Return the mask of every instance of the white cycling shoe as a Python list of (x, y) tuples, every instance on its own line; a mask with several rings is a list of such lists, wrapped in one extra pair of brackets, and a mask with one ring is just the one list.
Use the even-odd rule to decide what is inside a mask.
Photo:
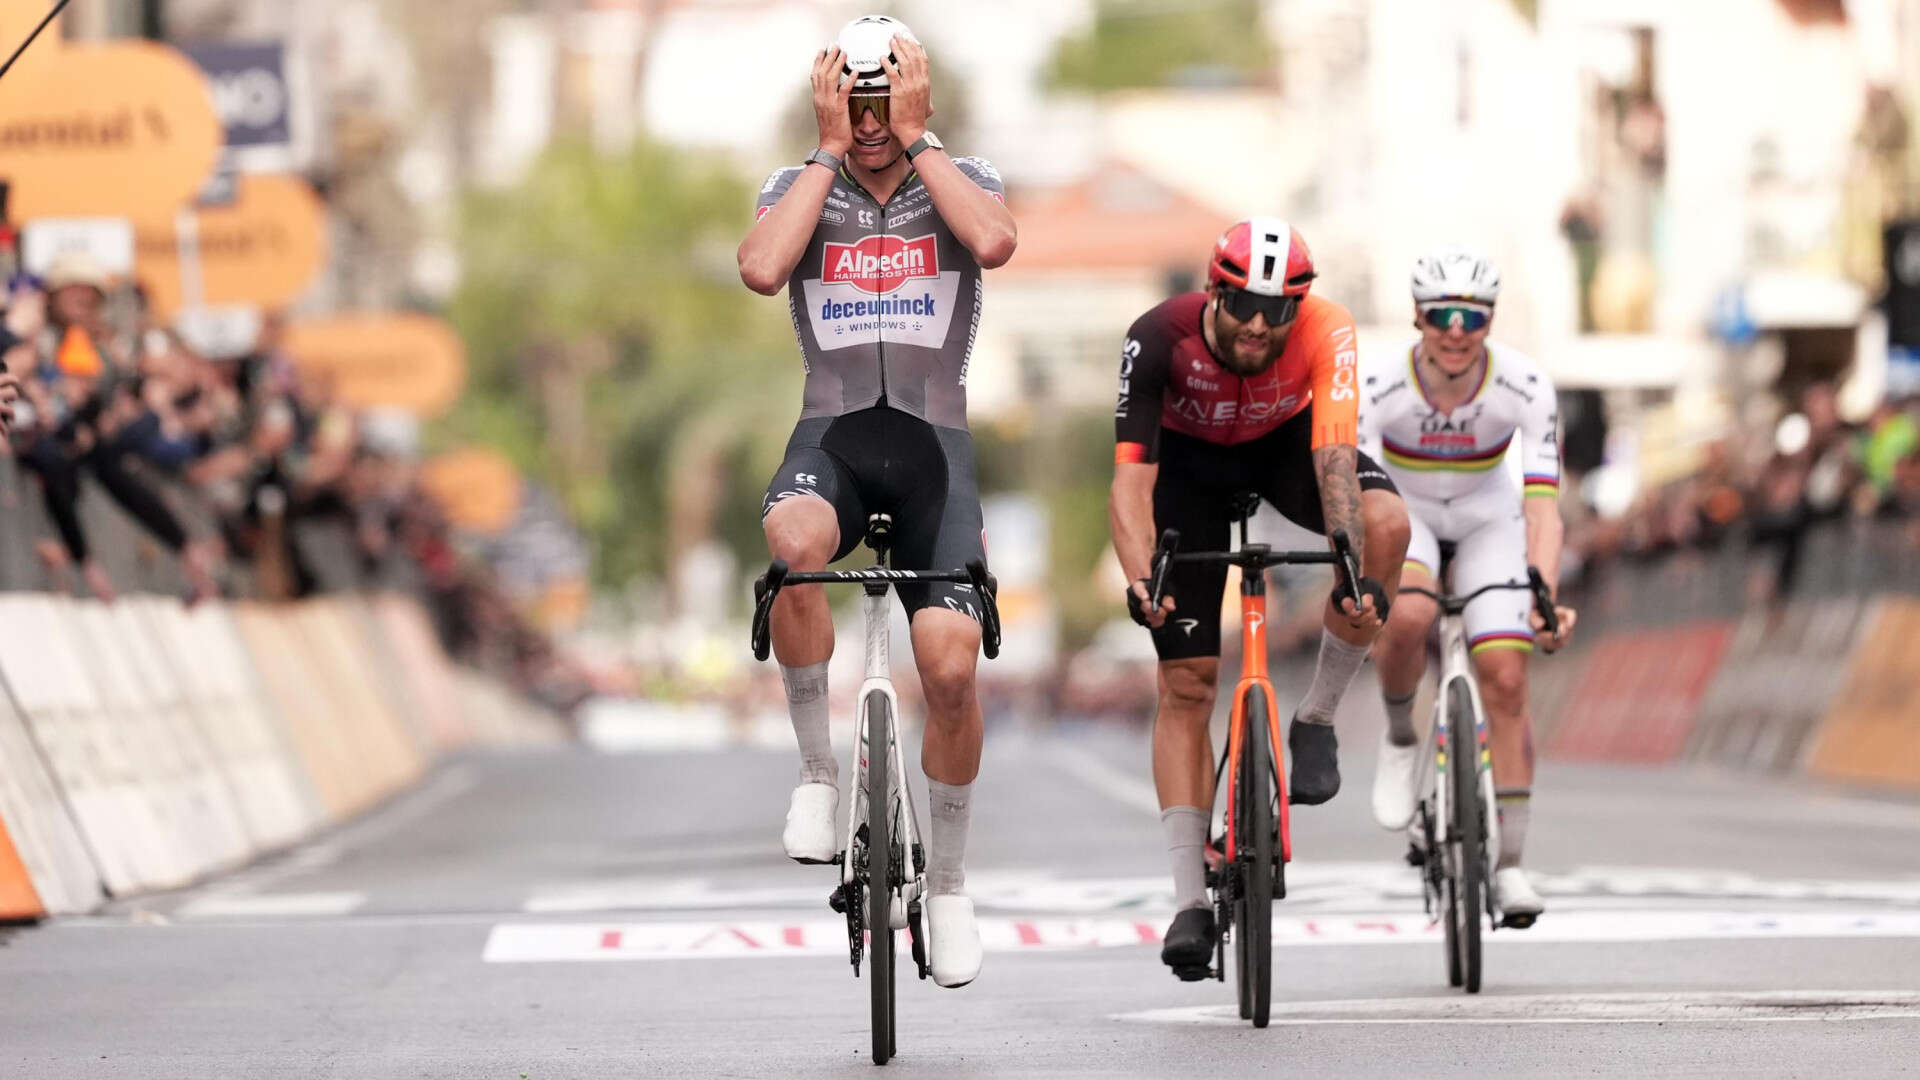
[(928, 939), (929, 965), (933, 980), (942, 988), (955, 988), (965, 986), (977, 977), (982, 967), (983, 952), (971, 898), (957, 894), (941, 894), (928, 897), (923, 912)]
[(1372, 794), (1372, 812), (1377, 824), (1385, 829), (1396, 831), (1407, 828), (1415, 815), (1417, 782), (1423, 759), (1419, 740), (1408, 746), (1395, 746), (1383, 730), (1375, 770)]
[(1516, 866), (1497, 870), (1492, 885), (1495, 906), (1501, 917), (1500, 926), (1518, 929), (1530, 927), (1544, 910), (1544, 903), (1532, 887), (1523, 868)]
[(836, 784), (806, 781), (793, 790), (782, 839), (787, 856), (803, 863), (831, 863), (837, 851), (835, 828), (839, 791)]

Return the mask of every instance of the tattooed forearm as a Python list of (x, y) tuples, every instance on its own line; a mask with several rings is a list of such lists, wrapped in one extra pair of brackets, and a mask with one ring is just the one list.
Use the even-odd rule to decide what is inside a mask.
[(1346, 444), (1333, 444), (1313, 450), (1313, 460), (1322, 501), (1325, 530), (1330, 537), (1335, 529), (1345, 529), (1351, 541), (1356, 561), (1364, 564), (1364, 532), (1361, 513), (1361, 491), (1357, 474), (1357, 447)]

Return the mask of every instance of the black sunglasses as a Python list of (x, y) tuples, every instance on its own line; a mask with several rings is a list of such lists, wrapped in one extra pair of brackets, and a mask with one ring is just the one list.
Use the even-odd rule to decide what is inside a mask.
[(1263, 314), (1269, 326), (1280, 326), (1291, 322), (1296, 315), (1300, 300), (1298, 296), (1274, 296), (1261, 294), (1242, 289), (1221, 288), (1220, 295), (1222, 306), (1236, 320), (1242, 322), (1250, 321), (1256, 313)]

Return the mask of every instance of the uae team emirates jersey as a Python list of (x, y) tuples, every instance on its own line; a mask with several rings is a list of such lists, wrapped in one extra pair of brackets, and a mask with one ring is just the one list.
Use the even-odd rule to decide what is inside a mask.
[(1303, 299), (1281, 354), (1265, 372), (1243, 378), (1216, 361), (1204, 338), (1202, 320), (1208, 316), (1206, 293), (1196, 292), (1170, 298), (1134, 321), (1123, 346), (1116, 411), (1116, 462), (1158, 463), (1162, 429), (1229, 447), (1265, 436), (1306, 409), (1311, 409), (1312, 447), (1357, 442), (1356, 333), (1351, 315), (1338, 303), (1310, 295)]
[[(789, 305), (806, 372), (801, 419), (840, 416), (882, 403), (942, 427), (966, 428), (966, 371), (982, 306), (981, 267), (941, 219), (918, 173), (911, 173), (887, 203), (876, 202), (844, 170), (837, 175), (810, 243), (788, 282)], [(757, 215), (765, 215), (787, 192), (804, 167), (779, 169), (768, 178), (758, 197)], [(1000, 176), (984, 158), (954, 158), (962, 173), (997, 198), (1004, 197)]]

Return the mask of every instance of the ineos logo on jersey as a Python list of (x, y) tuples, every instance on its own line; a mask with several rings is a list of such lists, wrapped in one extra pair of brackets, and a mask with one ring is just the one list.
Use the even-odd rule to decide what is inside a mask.
[(939, 277), (939, 265), (936, 238), (930, 235), (909, 240), (892, 233), (864, 238), (856, 244), (827, 242), (824, 247), (822, 281), (829, 284), (849, 284), (863, 292), (876, 295), (893, 292), (912, 279)]
[(1119, 378), (1118, 399), (1115, 414), (1116, 418), (1125, 418), (1127, 414), (1127, 406), (1130, 395), (1130, 381), (1134, 365), (1142, 350), (1141, 344), (1133, 338), (1127, 338), (1123, 346)]
[(1335, 401), (1352, 400), (1357, 396), (1357, 353), (1354, 343), (1354, 331), (1343, 326), (1330, 335), (1335, 347), (1334, 366), (1331, 382), (1330, 398)]

